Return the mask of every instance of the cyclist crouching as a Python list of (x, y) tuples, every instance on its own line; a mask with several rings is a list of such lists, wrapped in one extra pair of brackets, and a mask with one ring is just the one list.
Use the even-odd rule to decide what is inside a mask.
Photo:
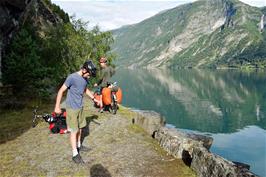
[[(102, 89), (106, 87), (111, 87), (111, 90), (115, 92), (119, 89), (115, 86), (113, 87), (111, 84), (110, 80), (112, 76), (113, 76), (115, 72), (114, 68), (108, 65), (108, 61), (105, 57), (101, 57), (99, 61), (101, 69), (100, 72), (99, 82), (94, 84), (95, 87), (99, 86), (100, 88), (100, 93), (102, 93)], [(100, 107), (99, 112), (103, 113), (103, 106), (102, 95), (100, 95)]]

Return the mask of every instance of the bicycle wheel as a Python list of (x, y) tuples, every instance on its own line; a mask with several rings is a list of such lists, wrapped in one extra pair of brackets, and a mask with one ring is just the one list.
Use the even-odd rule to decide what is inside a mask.
[(118, 102), (114, 101), (112, 106), (112, 110), (113, 114), (116, 114), (118, 106), (117, 107), (117, 103)]
[(112, 93), (112, 98), (111, 96), (112, 100), (110, 101), (112, 101), (111, 105), (112, 113), (115, 114), (116, 114), (118, 108), (117, 101), (115, 93)]
[(33, 118), (32, 121), (32, 126), (33, 128), (36, 127), (37, 123), (38, 123), (36, 118)]

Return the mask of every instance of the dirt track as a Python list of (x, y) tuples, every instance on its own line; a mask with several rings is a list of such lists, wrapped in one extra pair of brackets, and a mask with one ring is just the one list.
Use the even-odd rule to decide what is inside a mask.
[(48, 124), (44, 122), (39, 123), (37, 127), (30, 129), (20, 136), (13, 140), (0, 145), (0, 150), (1, 154), (0, 161), (0, 172), (1, 176), (91, 176), (112, 177), (121, 176), (128, 177), (149, 176), (154, 177), (158, 176), (163, 177), (186, 177), (195, 176), (194, 172), (185, 165), (182, 160), (177, 160), (172, 157), (167, 155), (160, 147), (155, 140), (150, 137), (140, 128), (131, 124), (131, 120), (135, 115), (135, 113), (125, 108), (120, 108), (117, 115), (113, 115), (107, 112), (101, 114), (87, 101), (85, 105), (85, 111), (87, 115), (87, 119), (88, 125), (84, 131), (84, 140), (83, 144), (90, 147), (92, 151), (81, 153), (86, 165), (78, 165), (73, 163), (71, 158), (72, 152), (70, 147), (68, 134), (61, 135), (59, 134), (51, 134), (48, 129)]

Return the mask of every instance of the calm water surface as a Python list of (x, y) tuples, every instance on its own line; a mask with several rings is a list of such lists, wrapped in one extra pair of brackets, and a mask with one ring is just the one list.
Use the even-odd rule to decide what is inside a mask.
[(249, 164), (251, 167), (251, 171), (263, 177), (266, 177), (266, 94), (266, 72), (254, 72), (250, 73), (231, 70), (175, 70), (177, 71), (156, 69), (148, 70), (140, 70), (118, 69), (113, 79), (123, 88), (123, 105), (134, 108), (144, 110), (153, 110), (162, 114), (166, 119), (168, 124), (177, 128), (205, 134), (212, 136), (214, 140), (211, 151), (221, 156), (233, 161), (237, 161)]

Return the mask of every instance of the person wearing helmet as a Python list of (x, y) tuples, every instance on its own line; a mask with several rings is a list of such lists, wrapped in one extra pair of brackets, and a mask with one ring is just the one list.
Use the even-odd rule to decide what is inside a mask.
[[(108, 62), (106, 58), (105, 57), (101, 57), (99, 61), (100, 63), (101, 70), (100, 71), (100, 75), (99, 79), (101, 79), (96, 83), (94, 85), (95, 87), (99, 86), (100, 88), (100, 94), (101, 92), (104, 87), (108, 87), (109, 86), (111, 82), (110, 81), (111, 77), (114, 75), (115, 71), (112, 67), (107, 64)], [(100, 96), (100, 108), (99, 110), (102, 114), (103, 110), (103, 107), (102, 96)]]
[(80, 70), (76, 72), (69, 75), (66, 79), (64, 83), (59, 90), (57, 95), (56, 102), (54, 110), (55, 113), (60, 114), (61, 112), (60, 103), (64, 92), (67, 90), (66, 107), (67, 116), (66, 121), (67, 121), (68, 131), (70, 131), (70, 142), (72, 149), (73, 155), (72, 160), (76, 163), (84, 163), (78, 151), (88, 151), (88, 148), (82, 145), (81, 144), (81, 136), (82, 128), (86, 126), (87, 123), (84, 115), (83, 114), (83, 96), (85, 92), (93, 101), (96, 101), (92, 93), (87, 87), (88, 82), (88, 78), (96, 76), (96, 68), (92, 61), (88, 59), (83, 65)]

